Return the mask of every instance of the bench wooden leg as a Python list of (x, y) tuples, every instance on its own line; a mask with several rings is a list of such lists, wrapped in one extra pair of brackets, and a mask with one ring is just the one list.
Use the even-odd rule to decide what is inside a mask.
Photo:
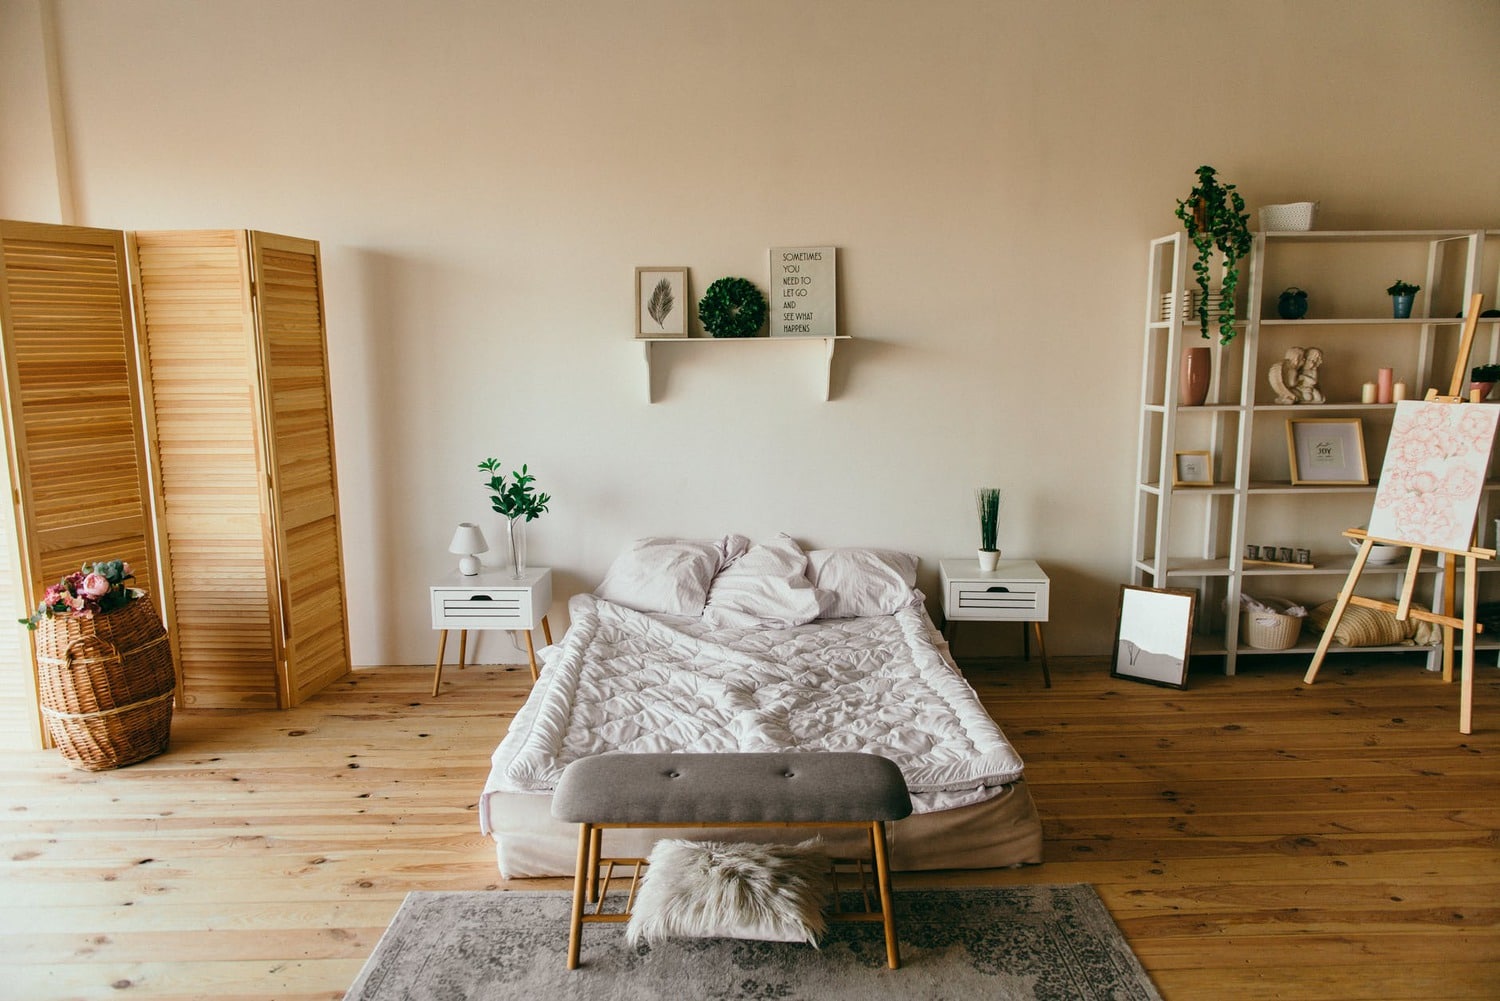
[(571, 915), (567, 966), (570, 970), (578, 968), (581, 946), (581, 933), (585, 896), (592, 886), (589, 871), (592, 861), (590, 849), (592, 829), (589, 823), (581, 823), (579, 830), (579, 845), (575, 871), (574, 890)]
[(876, 876), (883, 922), (889, 968), (896, 969), (900, 967), (900, 962), (893, 907), (889, 867), (883, 822), (873, 821), (870, 828), (875, 857)]
[(587, 890), (587, 900), (591, 903), (597, 903), (600, 899), (599, 859), (601, 855), (602, 841), (602, 829), (592, 826), (586, 867), (588, 883)]

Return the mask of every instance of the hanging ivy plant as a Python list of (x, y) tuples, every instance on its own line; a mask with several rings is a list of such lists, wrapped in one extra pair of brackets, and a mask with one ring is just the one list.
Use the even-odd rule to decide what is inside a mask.
[[(1214, 167), (1203, 165), (1196, 170), (1198, 182), (1186, 200), (1178, 201), (1175, 215), (1184, 223), (1188, 236), (1199, 253), (1192, 267), (1201, 294), (1197, 310), (1203, 337), (1210, 337), (1210, 310), (1219, 305), (1219, 331), (1221, 344), (1228, 345), (1236, 335), (1236, 293), (1239, 277), (1238, 263), (1250, 254), (1253, 239), (1248, 227), (1249, 217), (1245, 212), (1245, 203), (1233, 184), (1219, 184)], [(1222, 303), (1213, 303), (1210, 298), (1210, 268), (1216, 250), (1224, 256)]]
[(713, 337), (752, 337), (765, 322), (768, 310), (766, 299), (760, 290), (749, 280), (738, 277), (726, 277), (713, 281), (698, 305), (699, 318), (705, 328)]

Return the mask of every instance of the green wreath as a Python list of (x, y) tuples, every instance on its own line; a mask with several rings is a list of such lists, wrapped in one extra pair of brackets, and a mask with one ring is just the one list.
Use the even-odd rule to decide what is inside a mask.
[(736, 277), (726, 277), (713, 281), (698, 305), (699, 318), (705, 329), (715, 338), (744, 337), (753, 336), (765, 322), (768, 310), (766, 299), (759, 289), (747, 279)]

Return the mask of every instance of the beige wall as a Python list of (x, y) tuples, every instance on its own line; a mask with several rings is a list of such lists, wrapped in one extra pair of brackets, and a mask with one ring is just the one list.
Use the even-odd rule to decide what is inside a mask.
[[(898, 546), (921, 555), (929, 594), (938, 559), (974, 548), (973, 487), (1002, 486), (1001, 547), (1041, 559), (1055, 580), (1049, 648), (1057, 654), (1105, 652), (1128, 564), (1145, 240), (1175, 228), (1172, 209), (1200, 163), (1214, 163), (1252, 204), (1320, 199), (1324, 228), (1499, 226), (1500, 7), (1489, 0), (1330, 2), (684, 2), (491, 3), (55, 0), (60, 75), (79, 223), (124, 228), (244, 226), (319, 238), (325, 262), (354, 657), (357, 663), (423, 662), (433, 653), (425, 587), (454, 562), (444, 549), (456, 521), (479, 520), (497, 549), (502, 537), (473, 467), (485, 455), (529, 464), (556, 501), (531, 532), (533, 561), (558, 567), (561, 595), (590, 587), (624, 543), (640, 534), (790, 533), (809, 544)], [(726, 273), (765, 282), (768, 246), (829, 243), (840, 247), (842, 325), (855, 339), (836, 358), (833, 403), (821, 402), (818, 350), (807, 344), (666, 351), (661, 402), (648, 406), (641, 350), (630, 341), (634, 266), (689, 265), (695, 294)], [(0, 174), (29, 181), (0, 184), (0, 214), (46, 219), (58, 199), (37, 196), (34, 178), (55, 174), (49, 141), (9, 141), (17, 108), (46, 139), (39, 0), (0, 0), (0, 28), (31, 67), (6, 68)], [(505, 639), (490, 636), (482, 659), (517, 659)]]

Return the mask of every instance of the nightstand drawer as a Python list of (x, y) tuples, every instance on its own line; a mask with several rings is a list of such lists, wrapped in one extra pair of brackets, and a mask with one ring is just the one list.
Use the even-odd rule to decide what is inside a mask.
[(533, 627), (532, 593), (530, 589), (522, 588), (475, 589), (450, 589), (434, 588), (432, 592), (433, 629), (529, 629)]
[(945, 607), (950, 618), (971, 618), (989, 620), (1046, 621), (1048, 608), (1048, 581), (1005, 581), (950, 581)]

